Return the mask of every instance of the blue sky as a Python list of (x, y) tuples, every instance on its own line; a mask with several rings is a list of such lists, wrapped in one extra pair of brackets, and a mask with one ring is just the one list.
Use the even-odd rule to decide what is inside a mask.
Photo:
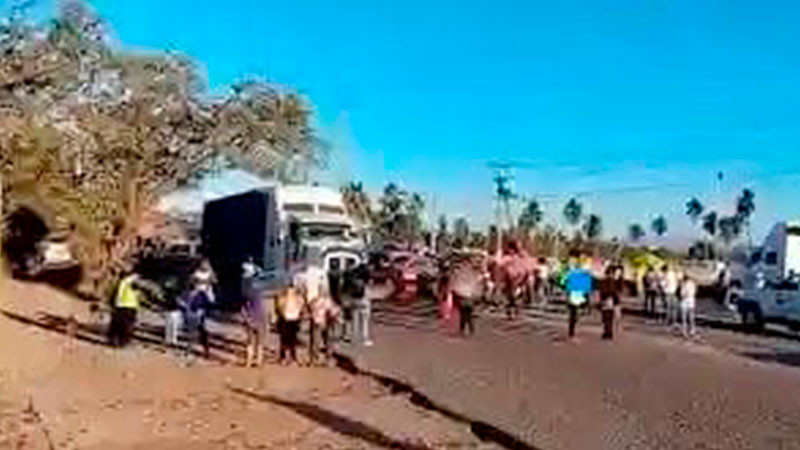
[[(682, 206), (691, 194), (723, 210), (743, 186), (757, 192), (756, 235), (762, 234), (775, 219), (799, 217), (800, 137), (800, 4), (793, 1), (586, 0), (548, 1), (430, 1), (379, 2), (359, 0), (311, 1), (229, 0), (225, 2), (97, 0), (93, 2), (125, 46), (154, 49), (177, 49), (201, 61), (213, 89), (250, 75), (260, 75), (297, 88), (314, 103), (320, 133), (333, 144), (334, 154), (325, 178), (334, 184), (357, 178), (376, 191), (389, 179), (426, 194), (439, 213), (470, 215), (477, 224), (491, 218), (491, 171), (484, 166), (493, 157), (536, 162), (537, 168), (517, 171), (516, 188), (529, 196), (666, 183), (683, 185), (654, 191), (620, 194), (600, 193), (584, 197), (587, 208), (603, 215), (607, 235), (622, 234), (630, 222), (648, 223), (656, 214), (667, 214), (674, 240), (692, 234)], [(557, 221), (565, 198), (544, 201), (547, 221)], [(718, 170), (725, 172), (723, 183), (714, 182)]]

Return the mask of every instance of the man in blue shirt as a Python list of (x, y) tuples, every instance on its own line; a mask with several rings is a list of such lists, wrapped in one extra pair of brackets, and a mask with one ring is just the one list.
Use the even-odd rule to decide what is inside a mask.
[(589, 271), (581, 267), (576, 260), (571, 265), (571, 267), (566, 276), (565, 284), (568, 296), (567, 301), (569, 316), (568, 335), (570, 339), (574, 338), (578, 317), (579, 308), (587, 303), (592, 289), (592, 276)]

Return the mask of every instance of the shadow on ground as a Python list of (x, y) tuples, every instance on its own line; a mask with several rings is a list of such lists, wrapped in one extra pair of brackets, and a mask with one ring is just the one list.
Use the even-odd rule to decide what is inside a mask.
[(337, 352), (334, 356), (339, 368), (353, 375), (364, 376), (372, 379), (388, 389), (392, 395), (408, 395), (411, 403), (428, 410), (436, 412), (451, 420), (469, 426), (471, 432), (482, 441), (494, 443), (507, 449), (520, 450), (539, 450), (538, 448), (522, 441), (515, 436), (488, 423), (474, 419), (435, 402), (425, 394), (412, 385), (403, 381), (358, 367), (350, 357)]
[(773, 352), (745, 352), (740, 354), (744, 356), (749, 357), (762, 362), (774, 363), (794, 367), (800, 367), (800, 352), (771, 351)]
[[(5, 310), (0, 310), (4, 317), (19, 323), (62, 335), (69, 339), (70, 325), (74, 326), (74, 339), (91, 344), (100, 346), (111, 347), (106, 337), (106, 326), (102, 324), (91, 324), (83, 323), (64, 317), (44, 312), (39, 313), (33, 318)], [(178, 350), (166, 345), (163, 339), (163, 327), (147, 324), (138, 324), (134, 332), (133, 341), (138, 342), (165, 352)], [(244, 343), (229, 338), (215, 333), (209, 333), (210, 348), (218, 353), (213, 355), (208, 359), (222, 363), (230, 361), (223, 357), (219, 353), (226, 354), (234, 358), (243, 351)], [(192, 351), (195, 356), (202, 356), (202, 352), (194, 345)]]
[(323, 426), (336, 433), (363, 441), (369, 444), (384, 448), (393, 449), (422, 450), (430, 450), (429, 446), (393, 439), (378, 429), (362, 422), (351, 419), (313, 404), (303, 402), (286, 400), (275, 396), (257, 393), (234, 387), (228, 387), (232, 392), (252, 399), (277, 405), (291, 410), (298, 414)]

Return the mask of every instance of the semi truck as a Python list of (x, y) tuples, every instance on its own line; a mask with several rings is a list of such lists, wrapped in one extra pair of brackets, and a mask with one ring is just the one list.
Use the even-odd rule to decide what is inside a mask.
[(339, 193), (326, 187), (293, 185), (265, 187), (207, 202), (204, 207), (201, 234), (203, 255), (208, 258), (217, 274), (221, 297), (235, 303), (240, 301), (241, 270), (243, 262), (252, 261), (260, 270), (265, 289), (276, 288), (284, 283), (294, 267), (304, 264), (317, 264), (326, 270), (352, 267), (363, 261), (364, 241), (357, 234), (352, 221), (347, 214)]
[(766, 323), (778, 323), (787, 325), (794, 329), (800, 329), (800, 267), (800, 222), (783, 222), (775, 224), (761, 246), (751, 251), (744, 267), (733, 278), (734, 286), (740, 289), (736, 306), (743, 324), (750, 329), (757, 331), (763, 329)]

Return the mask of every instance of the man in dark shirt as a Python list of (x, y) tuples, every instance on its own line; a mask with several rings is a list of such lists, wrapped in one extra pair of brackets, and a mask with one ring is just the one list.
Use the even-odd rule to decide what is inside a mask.
[(620, 307), (624, 281), (622, 267), (618, 265), (611, 265), (606, 269), (605, 276), (600, 286), (600, 304), (603, 326), (603, 331), (602, 338), (609, 340), (613, 339), (615, 324), (615, 320), (618, 314), (617, 312)]

